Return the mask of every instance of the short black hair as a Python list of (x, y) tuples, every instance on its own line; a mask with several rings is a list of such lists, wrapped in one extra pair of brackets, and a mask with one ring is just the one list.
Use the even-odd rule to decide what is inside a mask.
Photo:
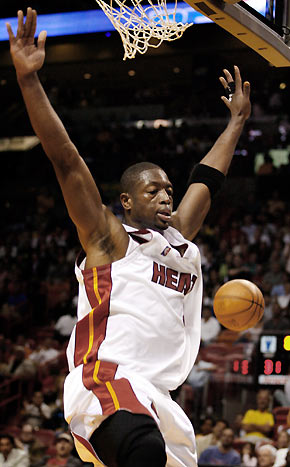
[(15, 443), (14, 438), (11, 434), (5, 433), (1, 433), (0, 436), (0, 440), (3, 439), (9, 439), (9, 440), (11, 443), (13, 447), (15, 447)]
[(121, 188), (121, 192), (126, 193), (130, 192), (139, 178), (141, 173), (147, 170), (157, 169), (161, 169), (162, 171), (161, 167), (156, 164), (149, 162), (141, 162), (130, 166), (124, 171), (121, 177), (120, 182)]
[(221, 422), (225, 424), (225, 428), (229, 428), (230, 426), (229, 422), (226, 420), (222, 418), (219, 418), (215, 420), (215, 425), (219, 422)]

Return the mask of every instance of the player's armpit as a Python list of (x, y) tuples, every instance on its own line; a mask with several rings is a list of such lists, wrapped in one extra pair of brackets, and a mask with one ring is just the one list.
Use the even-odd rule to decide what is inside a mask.
[[(99, 232), (90, 236), (84, 249), (87, 253), (86, 268), (94, 267), (112, 263), (124, 257), (128, 248), (129, 238), (128, 234), (120, 221), (107, 207), (103, 206), (104, 214), (106, 218), (106, 222), (107, 230), (100, 236)], [(83, 243), (80, 233), (79, 234), (81, 242)]]

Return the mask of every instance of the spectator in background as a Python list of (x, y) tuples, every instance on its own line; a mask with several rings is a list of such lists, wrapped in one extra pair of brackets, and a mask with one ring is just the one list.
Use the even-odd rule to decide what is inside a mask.
[(201, 412), (202, 412), (206, 405), (207, 396), (208, 392), (208, 385), (211, 375), (211, 373), (217, 369), (216, 365), (210, 362), (202, 360), (200, 353), (197, 356), (195, 363), (191, 371), (188, 376), (187, 381), (191, 386), (194, 390), (194, 416), (195, 420), (198, 420)]
[(264, 324), (263, 329), (272, 331), (277, 330), (285, 330), (290, 329), (290, 322), (289, 318), (283, 315), (283, 311), (279, 305), (277, 301), (273, 303), (272, 312), (272, 318), (264, 322)]
[(277, 301), (281, 309), (285, 310), (289, 307), (290, 299), (290, 280), (287, 276), (287, 280), (284, 284), (284, 291), (281, 295), (277, 296)]
[(0, 434), (0, 466), (7, 467), (29, 467), (29, 460), (28, 453), (24, 450), (15, 447), (14, 437), (9, 434)]
[(277, 450), (276, 455), (274, 467), (282, 467), (284, 466), (286, 462), (286, 458), (288, 451), (288, 450), (290, 443), (290, 436), (287, 430), (283, 430), (279, 432), (276, 445), (277, 446)]
[(274, 174), (275, 170), (272, 157), (271, 158), (270, 154), (266, 154), (264, 157), (264, 161), (263, 162), (260, 166), (258, 170), (257, 175), (262, 176), (269, 176)]
[(259, 340), (260, 335), (263, 330), (263, 321), (261, 320), (252, 327), (246, 330), (241, 332), (239, 337), (238, 342), (247, 342), (251, 343), (256, 344)]
[(273, 467), (275, 463), (277, 449), (274, 446), (269, 444), (265, 444), (257, 448), (258, 463), (258, 467)]
[(247, 411), (242, 421), (242, 428), (246, 433), (244, 438), (250, 441), (255, 442), (264, 438), (270, 438), (273, 430), (274, 424), (274, 419), (273, 414), (269, 411), (270, 401), (270, 392), (264, 389), (260, 389), (258, 393), (256, 399), (257, 405), (257, 409), (251, 409)]
[(274, 190), (267, 202), (268, 213), (273, 217), (279, 218), (284, 213), (286, 209), (286, 205), (284, 201), (281, 198), (278, 190)]
[(286, 455), (286, 460), (285, 467), (290, 467), (290, 449), (288, 449), (288, 451)]
[[(68, 340), (75, 325), (77, 321), (77, 317), (75, 315), (75, 309), (71, 306), (67, 313), (61, 316), (60, 316), (55, 325), (54, 328), (56, 332), (56, 337), (58, 341), (62, 343)], [(74, 297), (73, 302), (73, 304), (77, 305), (77, 297)]]
[(286, 272), (284, 272), (282, 278), (281, 282), (280, 282), (272, 287), (271, 292), (271, 296), (277, 298), (286, 294), (286, 284), (289, 282), (288, 275)]
[(7, 364), (1, 364), (1, 373), (6, 376), (17, 377), (27, 380), (34, 376), (36, 373), (36, 367), (34, 363), (26, 357), (25, 350), (23, 346), (16, 345), (12, 350), (12, 354), (9, 359)]
[(245, 260), (243, 258), (240, 254), (234, 254), (232, 259), (232, 263), (231, 266), (228, 271), (228, 278), (229, 280), (238, 279), (243, 279), (250, 280), (251, 277), (250, 270), (247, 264), (245, 264)]
[(219, 334), (221, 330), (221, 327), (217, 319), (213, 316), (211, 307), (206, 305), (207, 306), (203, 306), (201, 324), (201, 342), (203, 345), (207, 345), (214, 341)]
[(47, 362), (57, 358), (59, 354), (59, 350), (56, 349), (57, 344), (58, 345), (56, 341), (55, 342), (50, 338), (46, 338), (38, 347), (38, 349), (32, 353), (30, 355), (29, 359), (39, 365), (47, 363)]
[(218, 419), (215, 424), (211, 433), (207, 435), (202, 437), (198, 437), (196, 440), (196, 446), (198, 458), (204, 450), (211, 446), (217, 445), (219, 443), (223, 430), (229, 426), (228, 422), (226, 420), (222, 419)]
[(215, 446), (211, 446), (204, 450), (201, 455), (199, 459), (199, 465), (221, 465), (226, 466), (228, 465), (233, 466), (241, 464), (241, 459), (240, 454), (233, 448), (234, 436), (234, 431), (230, 428), (225, 428), (222, 433), (219, 445)]
[(79, 459), (72, 455), (72, 452), (74, 448), (74, 445), (72, 437), (69, 433), (62, 433), (57, 436), (55, 443), (56, 451), (55, 456), (45, 456), (40, 462), (35, 465), (35, 467), (63, 466), (66, 467), (78, 467), (84, 465)]
[(213, 428), (214, 424), (214, 419), (210, 416), (206, 416), (203, 420), (200, 426), (200, 430), (196, 436), (196, 438), (208, 435), (208, 434), (212, 433)]
[(263, 318), (263, 322), (265, 322), (273, 318), (273, 299), (270, 294), (271, 293), (265, 292), (264, 291), (263, 297), (264, 295), (264, 300), (265, 304)]
[(277, 401), (280, 406), (284, 406), (285, 407), (289, 406), (290, 408), (290, 366), (288, 369), (288, 373), (284, 387), (284, 390), (280, 389), (275, 390), (273, 396), (275, 401)]
[(284, 272), (281, 266), (280, 261), (275, 260), (271, 260), (267, 271), (264, 275), (263, 280), (271, 286), (271, 290), (275, 285), (282, 284), (283, 282), (284, 276)]
[(253, 220), (253, 216), (250, 214), (246, 214), (243, 219), (241, 230), (246, 236), (249, 244), (251, 245), (255, 243), (255, 235), (257, 227)]
[(48, 405), (44, 403), (43, 396), (42, 392), (36, 391), (33, 395), (31, 403), (24, 402), (24, 409), (22, 412), (23, 417), (26, 422), (30, 424), (35, 428), (45, 427), (47, 423), (51, 417), (51, 411)]
[(39, 462), (45, 454), (47, 446), (40, 441), (35, 434), (35, 430), (33, 426), (25, 422), (22, 427), (19, 438), (16, 442), (19, 448), (24, 449), (28, 454), (30, 463), (30, 467), (34, 467), (35, 463)]
[(250, 442), (246, 442), (242, 448), (242, 466), (247, 467), (256, 467), (258, 462), (258, 460), (255, 454), (255, 444)]
[(243, 413), (237, 413), (231, 425), (231, 427), (234, 431), (235, 437), (240, 438), (242, 438), (245, 434), (244, 430), (242, 428), (242, 421), (244, 416)]
[(194, 389), (199, 388), (203, 388), (205, 384), (207, 384), (208, 381), (210, 377), (211, 372), (215, 371), (218, 367), (216, 365), (208, 361), (204, 361), (199, 353), (197, 357), (196, 361), (187, 379), (187, 381)]

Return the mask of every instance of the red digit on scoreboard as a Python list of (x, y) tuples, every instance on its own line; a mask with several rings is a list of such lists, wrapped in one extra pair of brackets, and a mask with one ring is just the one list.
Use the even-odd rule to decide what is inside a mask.
[(237, 359), (233, 361), (233, 370), (234, 372), (238, 372), (239, 370), (239, 360)]
[(242, 360), (241, 365), (241, 372), (243, 375), (247, 375), (249, 372), (249, 364), (248, 360)]
[(264, 374), (267, 375), (271, 375), (273, 372), (274, 367), (273, 362), (271, 359), (266, 359), (264, 362)]
[(276, 361), (275, 366), (275, 372), (276, 374), (280, 374), (281, 372), (282, 366), (281, 361)]

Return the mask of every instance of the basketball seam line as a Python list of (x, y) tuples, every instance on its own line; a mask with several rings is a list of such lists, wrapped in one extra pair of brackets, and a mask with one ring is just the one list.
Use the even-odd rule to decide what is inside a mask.
[(230, 295), (224, 295), (220, 297), (215, 297), (215, 300), (232, 299), (242, 300), (257, 304), (258, 306), (262, 306), (262, 304), (258, 302), (257, 302), (253, 299), (246, 298), (238, 296)]

